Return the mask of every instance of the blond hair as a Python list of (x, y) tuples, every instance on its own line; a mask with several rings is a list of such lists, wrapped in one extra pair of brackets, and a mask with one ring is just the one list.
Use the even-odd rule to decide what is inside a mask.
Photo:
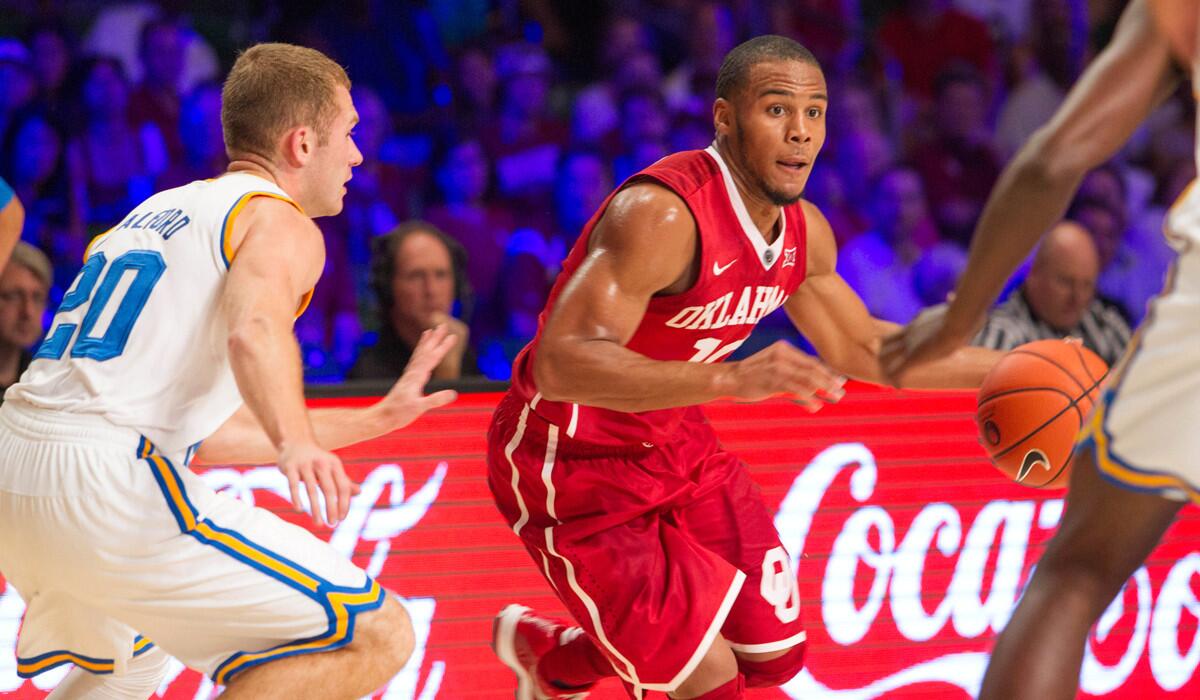
[(327, 142), (332, 121), (336, 115), (336, 87), (351, 88), (350, 80), (342, 67), (318, 50), (284, 43), (262, 43), (251, 47), (239, 55), (222, 88), (221, 120), (226, 152), (231, 160), (244, 153), (273, 158), (279, 138), (290, 129), (303, 125), (315, 128), (319, 145)]
[(53, 277), (53, 272), (51, 263), (47, 256), (39, 249), (24, 241), (18, 241), (11, 254), (9, 265), (20, 265), (34, 274), (47, 289), (52, 285)]

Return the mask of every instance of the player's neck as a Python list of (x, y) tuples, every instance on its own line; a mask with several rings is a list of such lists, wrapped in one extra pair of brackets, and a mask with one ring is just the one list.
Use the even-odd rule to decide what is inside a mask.
[(755, 227), (769, 244), (777, 237), (781, 207), (776, 204), (750, 184), (752, 180), (746, 176), (740, 164), (728, 151), (723, 140), (717, 139), (716, 147), (728, 168), (737, 191)]
[(243, 155), (230, 161), (226, 173), (233, 174), (237, 173), (254, 175), (273, 183), (299, 203), (298, 189), (292, 183), (285, 172), (268, 161), (253, 155)]

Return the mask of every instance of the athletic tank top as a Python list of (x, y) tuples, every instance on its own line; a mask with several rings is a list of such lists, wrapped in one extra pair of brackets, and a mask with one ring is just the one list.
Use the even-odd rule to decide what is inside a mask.
[(94, 239), (86, 251), (84, 265), (59, 306), (49, 332), (19, 382), (8, 389), (4, 398), (64, 412), (102, 415), (115, 424), (136, 429), (167, 455), (191, 449), (223, 424), (243, 403), (227, 355), (227, 327), (218, 302), (233, 254), (228, 241), (236, 218), (247, 202), (262, 195), (294, 203), (277, 185), (251, 174), (230, 174), (214, 179), (195, 182), (154, 195), (135, 208), (121, 223)]
[[(804, 280), (806, 268), (806, 227), (800, 203), (782, 207), (777, 238), (769, 245), (755, 226), (737, 190), (730, 171), (714, 147), (703, 150), (681, 152), (666, 157), (628, 179), (622, 188), (637, 181), (653, 181), (673, 191), (686, 203), (697, 225), (699, 250), (699, 275), (693, 286), (682, 293), (651, 298), (644, 317), (626, 347), (653, 359), (712, 363), (724, 360), (747, 339), (757, 322), (783, 304)], [(540, 317), (537, 336), (516, 358), (511, 391), (530, 404), (533, 411), (573, 438), (591, 443), (620, 445), (664, 442), (692, 407), (629, 413), (563, 402), (553, 402), (542, 399), (534, 382), (532, 367), (545, 322), (563, 288), (587, 256), (589, 237), (615, 193), (609, 196), (587, 224), (567, 258)]]

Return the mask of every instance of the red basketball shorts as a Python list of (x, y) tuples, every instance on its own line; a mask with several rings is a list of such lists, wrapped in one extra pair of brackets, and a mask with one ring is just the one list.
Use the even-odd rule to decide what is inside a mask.
[(490, 486), (502, 515), (522, 541), (560, 599), (638, 698), (645, 690), (671, 692), (690, 675), (719, 633), (740, 653), (759, 653), (787, 649), (805, 641), (796, 579), (760, 493), (741, 462), (723, 449), (699, 409), (690, 412), (669, 444), (623, 448), (600, 447), (574, 441), (510, 394), (499, 403), (489, 431), (488, 471)]

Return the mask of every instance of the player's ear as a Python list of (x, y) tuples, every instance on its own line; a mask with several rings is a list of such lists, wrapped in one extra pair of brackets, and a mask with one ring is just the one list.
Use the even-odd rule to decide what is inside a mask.
[(312, 129), (305, 126), (299, 126), (288, 131), (283, 138), (283, 155), (286, 163), (294, 167), (298, 167), (308, 162), (312, 155), (315, 145), (315, 135)]
[(733, 106), (726, 98), (717, 98), (713, 105), (713, 120), (715, 132), (718, 137), (727, 136), (733, 131)]

